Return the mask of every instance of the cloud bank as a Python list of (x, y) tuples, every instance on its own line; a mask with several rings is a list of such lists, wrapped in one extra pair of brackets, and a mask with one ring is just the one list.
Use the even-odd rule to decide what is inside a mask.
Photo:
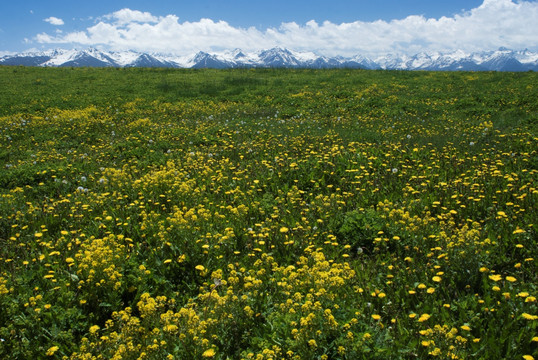
[(44, 21), (49, 23), (53, 25), (59, 26), (64, 25), (64, 21), (62, 19), (55, 17), (52, 16), (52, 17), (47, 18), (42, 21)]
[[(305, 24), (283, 23), (277, 28), (258, 29), (254, 27), (246, 28), (235, 27), (226, 22), (203, 19), (195, 22), (181, 21), (176, 15), (158, 16), (136, 10), (124, 9), (100, 17), (93, 26), (81, 31), (52, 35), (45, 33), (38, 34), (34, 40), (43, 44), (67, 44), (102, 47), (112, 50), (128, 50), (151, 51), (181, 54), (203, 51), (217, 52), (237, 48), (249, 51), (255, 51), (279, 46), (300, 51), (311, 51), (330, 56), (338, 55), (349, 56), (358, 54), (375, 55), (390, 53), (413, 54), (423, 52), (464, 50), (469, 52), (493, 50), (502, 47), (538, 50), (538, 1), (484, 0), (483, 4), (467, 12), (437, 19), (416, 15), (389, 21), (380, 20), (372, 22), (359, 21), (337, 24), (327, 21), (320, 24), (312, 20)], [(58, 19), (52, 17), (44, 20), (52, 23)]]

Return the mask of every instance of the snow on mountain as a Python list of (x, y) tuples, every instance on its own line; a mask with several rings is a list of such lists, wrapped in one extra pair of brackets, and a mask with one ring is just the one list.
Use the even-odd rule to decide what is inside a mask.
[(191, 68), (211, 68), (222, 69), (227, 68), (234, 67), (234, 62), (230, 62), (216, 55), (214, 55), (204, 52), (199, 51), (193, 58), (192, 60), (193, 66), (192, 64)]
[(108, 54), (111, 59), (113, 59), (114, 63), (121, 67), (124, 67), (136, 62), (136, 61), (140, 56), (141, 54), (134, 51), (120, 51), (118, 52), (111, 52)]
[(42, 64), (40, 66), (49, 66), (53, 67), (57, 66), (61, 66), (64, 64), (74, 60), (82, 55), (78, 50), (57, 50), (49, 55), (50, 59)]
[(177, 67), (174, 63), (164, 60), (158, 59), (157, 57), (147, 54), (139, 54), (134, 60), (123, 66), (128, 67), (159, 67), (166, 68)]
[(19, 65), (28, 66), (40, 66), (51, 58), (47, 56), (33, 55), (29, 55), (21, 54), (19, 55), (11, 55), (0, 57), (0, 65), (10, 65), (15, 66)]
[(299, 65), (299, 61), (290, 51), (286, 49), (277, 48), (273, 48), (268, 50), (265, 50), (259, 53), (259, 57), (260, 61), (264, 66), (271, 67), (284, 67), (282, 66), (291, 67), (296, 67)]
[(231, 51), (227, 51), (218, 55), (220, 59), (231, 63), (235, 63), (240, 64), (244, 67), (254, 67), (259, 63), (259, 59), (258, 54), (254, 53), (246, 53), (239, 49), (235, 49)]
[(11, 56), (16, 54), (16, 53), (8, 51), (0, 51), (0, 58), (1, 58), (5, 56)]
[(516, 51), (503, 48), (493, 51), (486, 52), (466, 53), (460, 50), (446, 53), (434, 52), (411, 55), (401, 54), (389, 54), (371, 59), (361, 55), (346, 58), (341, 56), (331, 57), (320, 56), (312, 52), (303, 52), (280, 48), (274, 48), (256, 52), (244, 52), (240, 49), (216, 53), (199, 52), (194, 54), (180, 56), (171, 54), (145, 53), (130, 51), (104, 51), (92, 48), (81, 50), (61, 50), (33, 51), (22, 53), (1, 53), (0, 58), (0, 65), (16, 65), (62, 67), (68, 66), (79, 67), (155, 67), (202, 68), (272, 67), (311, 68), (319, 69), (326, 68), (396, 69), (403, 70), (466, 71), (538, 71), (538, 53), (527, 50)]
[(538, 53), (534, 53), (529, 51), (530, 50), (525, 49), (525, 50), (517, 52), (516, 51), (515, 57), (520, 63), (525, 64), (530, 64), (536, 66), (538, 65)]
[(516, 71), (524, 71), (523, 65), (516, 59), (514, 57), (512, 51), (503, 48), (497, 49), (499, 50), (483, 53), (475, 53), (470, 56), (474, 62), (483, 67), (487, 68), (491, 70), (500, 71), (514, 71), (509, 69), (513, 68), (517, 70)]
[(388, 55), (378, 57), (373, 60), (373, 61), (379, 68), (384, 69), (401, 69), (403, 70), (404, 63), (404, 59), (402, 56), (394, 54), (386, 54)]
[(301, 62), (307, 62), (305, 63), (312, 62), (317, 60), (321, 57), (312, 52), (300, 52), (292, 51), (288, 50), (289, 54), (290, 52), (294, 58)]
[(350, 59), (346, 59), (341, 57), (337, 58), (338, 59), (343, 63), (345, 64), (349, 64), (349, 67), (356, 67), (351, 65), (356, 63), (356, 66), (361, 68), (368, 69), (377, 69), (381, 67), (373, 60), (362, 55), (356, 55)]

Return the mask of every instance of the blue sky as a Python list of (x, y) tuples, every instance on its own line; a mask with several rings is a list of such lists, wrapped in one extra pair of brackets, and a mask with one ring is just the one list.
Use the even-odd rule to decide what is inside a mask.
[(289, 0), (253, 1), (242, 0), (232, 1), (215, 0), (181, 1), (62, 1), (11, 1), (3, 5), (0, 14), (0, 52), (14, 52), (35, 49), (95, 47), (112, 50), (132, 50), (168, 52), (181, 54), (199, 50), (216, 52), (236, 48), (248, 51), (278, 46), (330, 55), (377, 54), (392, 52), (451, 51), (460, 49), (467, 51), (493, 50), (501, 46), (518, 49), (527, 48), (536, 50), (538, 46), (538, 0), (468, 0), (434, 1), (430, 0), (322, 1), (318, 0), (298, 1)]

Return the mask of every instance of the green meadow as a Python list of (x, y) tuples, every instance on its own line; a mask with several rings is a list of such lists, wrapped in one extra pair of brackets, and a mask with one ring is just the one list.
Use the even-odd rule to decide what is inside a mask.
[(538, 359), (537, 251), (538, 189), (538, 75), (534, 73), (242, 69), (224, 70), (50, 68), (0, 67), (0, 359), (21, 359)]

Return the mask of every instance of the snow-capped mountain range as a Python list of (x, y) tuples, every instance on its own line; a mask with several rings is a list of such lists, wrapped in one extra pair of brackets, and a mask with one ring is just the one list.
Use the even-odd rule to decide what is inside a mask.
[(394, 69), (405, 70), (462, 71), (538, 71), (538, 53), (527, 50), (516, 51), (503, 48), (494, 51), (474, 53), (467, 53), (460, 51), (445, 53), (422, 53), (414, 55), (400, 55), (392, 54), (371, 58), (359, 55), (351, 57), (332, 57), (320, 56), (311, 52), (300, 52), (279, 48), (274, 48), (253, 53), (244, 52), (239, 49), (231, 51), (213, 54), (202, 52), (185, 56), (180, 56), (152, 53), (144, 53), (132, 51), (103, 51), (93, 48), (81, 50), (53, 50), (12, 54), (0, 56), (0, 65), (16, 65), (50, 67), (159, 67), (182, 68), (239, 68), (262, 67), (309, 68), (321, 69), (326, 68)]

